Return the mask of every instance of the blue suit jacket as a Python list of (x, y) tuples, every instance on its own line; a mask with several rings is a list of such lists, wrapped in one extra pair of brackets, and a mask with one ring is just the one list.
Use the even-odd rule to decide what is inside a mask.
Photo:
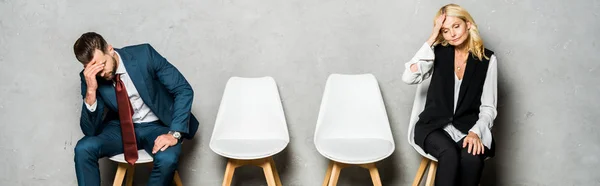
[[(162, 123), (170, 128), (170, 130), (181, 132), (185, 138), (192, 139), (198, 128), (198, 121), (191, 113), (191, 109), (193, 98), (193, 89), (181, 73), (152, 47), (148, 44), (142, 44), (140, 45), (130, 46), (120, 49), (115, 49), (119, 54), (126, 69), (141, 97), (144, 102), (159, 119)], [(98, 79), (97, 100), (97, 109), (91, 113), (83, 102), (80, 120), (80, 125), (84, 135), (89, 136), (98, 135), (107, 124), (113, 122), (119, 123), (118, 118), (118, 112), (114, 87), (112, 81), (107, 81), (102, 79)], [(80, 73), (81, 83), (81, 94), (85, 100), (87, 87), (83, 72)]]

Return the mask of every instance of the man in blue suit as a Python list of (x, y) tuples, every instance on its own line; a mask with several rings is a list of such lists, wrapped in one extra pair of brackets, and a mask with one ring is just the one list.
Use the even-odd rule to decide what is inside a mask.
[(89, 32), (82, 35), (74, 44), (74, 51), (76, 58), (84, 65), (84, 70), (80, 73), (81, 81), (81, 92), (83, 99), (80, 121), (80, 126), (85, 136), (78, 142), (75, 148), (75, 166), (78, 184), (82, 186), (95, 186), (100, 185), (100, 176), (98, 162), (100, 158), (124, 153), (128, 164), (134, 164), (138, 157), (137, 150), (144, 149), (154, 157), (154, 164), (148, 185), (169, 185), (172, 181), (174, 173), (177, 168), (179, 156), (181, 152), (181, 140), (185, 138), (192, 139), (198, 127), (198, 122), (191, 112), (193, 96), (193, 91), (190, 85), (181, 73), (151, 46), (146, 44), (125, 47), (121, 49), (114, 48), (105, 41), (100, 34)]

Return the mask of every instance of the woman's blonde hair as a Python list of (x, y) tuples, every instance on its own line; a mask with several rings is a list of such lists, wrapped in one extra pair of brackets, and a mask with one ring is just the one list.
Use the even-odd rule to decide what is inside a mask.
[[(435, 24), (435, 19), (444, 13), (448, 16), (456, 17), (461, 19), (467, 23), (471, 23), (471, 28), (467, 31), (469, 32), (469, 36), (465, 42), (467, 42), (468, 51), (474, 55), (480, 60), (484, 59), (489, 59), (489, 57), (485, 56), (484, 49), (483, 41), (479, 34), (478, 28), (475, 22), (469, 13), (463, 8), (458, 5), (454, 4), (449, 4), (442, 7), (437, 13), (434, 19), (434, 26)], [(445, 40), (442, 34), (439, 34), (434, 43), (434, 45), (440, 44), (443, 46), (447, 46), (449, 42)]]

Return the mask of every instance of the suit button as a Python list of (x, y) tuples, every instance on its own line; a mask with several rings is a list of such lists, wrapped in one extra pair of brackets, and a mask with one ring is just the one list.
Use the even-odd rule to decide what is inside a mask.
[(453, 117), (451, 117), (447, 120), (449, 120), (449, 122), (453, 122)]

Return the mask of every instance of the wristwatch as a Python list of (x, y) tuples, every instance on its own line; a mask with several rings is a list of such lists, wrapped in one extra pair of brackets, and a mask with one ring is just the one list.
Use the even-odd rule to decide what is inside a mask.
[(174, 131), (169, 131), (168, 134), (174, 135), (172, 136), (178, 140), (182, 139), (181, 138), (181, 136), (180, 132)]

